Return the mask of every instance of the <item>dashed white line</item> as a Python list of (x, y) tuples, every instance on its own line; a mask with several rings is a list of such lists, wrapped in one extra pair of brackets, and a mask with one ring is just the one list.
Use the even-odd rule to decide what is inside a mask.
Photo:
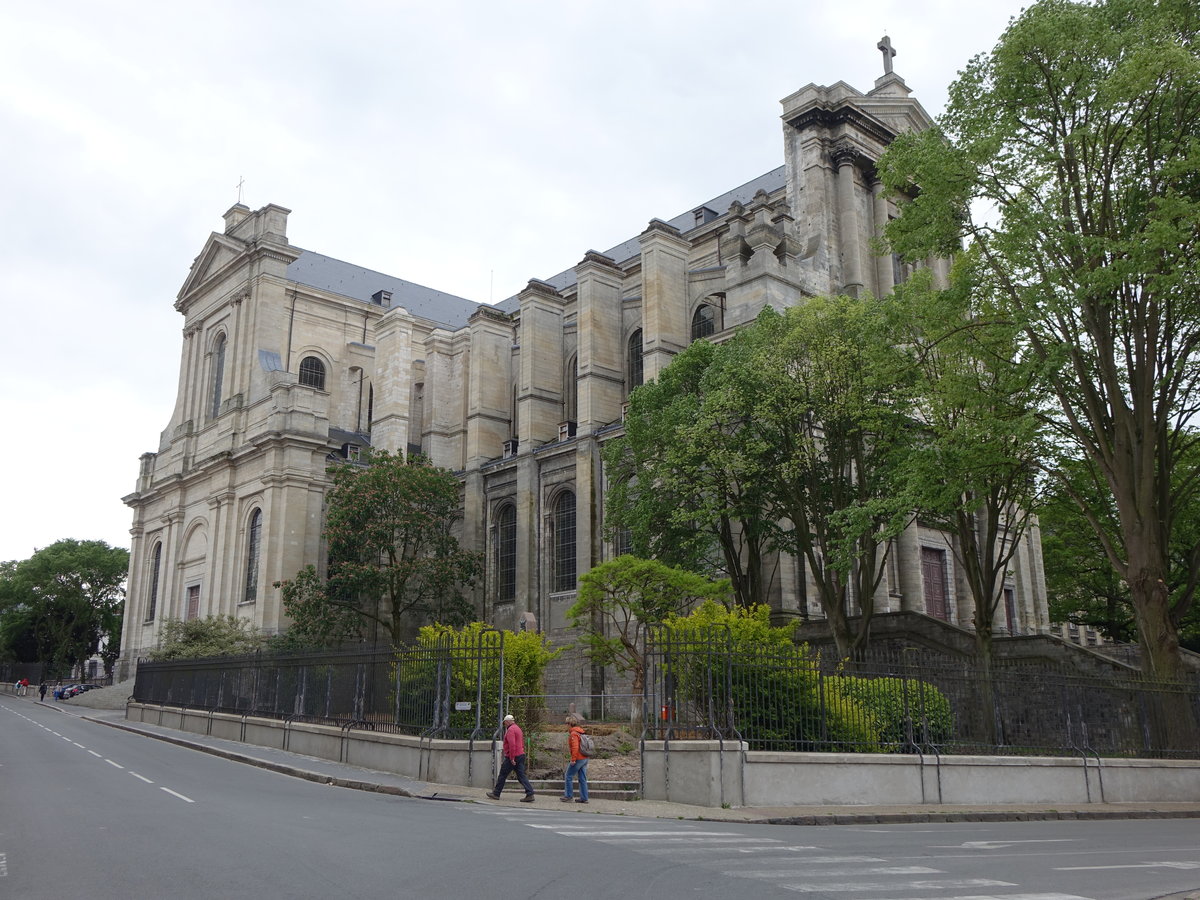
[(141, 780), (146, 783), (150, 784), (154, 784), (153, 781), (131, 770), (129, 772), (132, 776)]
[(88, 750), (87, 752), (92, 755), (98, 758), (102, 758), (102, 754), (92, 750)]
[(194, 803), (195, 801), (183, 795), (169, 789), (165, 787), (160, 786), (160, 789), (171, 795), (176, 797), (189, 803)]
[(87, 749), (84, 745), (80, 744), (77, 742), (72, 742), (75, 746), (80, 748), (81, 749)]
[(124, 770), (125, 767), (107, 758), (106, 757), (104, 761), (117, 768)]

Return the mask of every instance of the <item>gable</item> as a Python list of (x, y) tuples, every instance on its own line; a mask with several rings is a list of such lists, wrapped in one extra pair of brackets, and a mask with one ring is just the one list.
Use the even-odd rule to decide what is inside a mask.
[(239, 258), (244, 253), (244, 247), (241, 242), (214, 232), (210, 236), (201, 252), (194, 261), (189, 273), (177, 296), (179, 302)]

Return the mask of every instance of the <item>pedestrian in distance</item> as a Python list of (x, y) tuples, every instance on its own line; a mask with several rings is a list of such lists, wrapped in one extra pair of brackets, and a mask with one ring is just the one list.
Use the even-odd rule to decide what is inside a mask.
[(47, 691), (47, 684), (43, 680), (39, 685), (39, 702), (43, 702)]
[(20, 681), (20, 695), (25, 696), (28, 694), (29, 682), (28, 678), (22, 678)]
[[(564, 777), (565, 794), (560, 798), (562, 802), (570, 802), (574, 799), (576, 803), (588, 804), (588, 784), (586, 772), (589, 759), (587, 751), (590, 740), (584, 741), (585, 732), (578, 717), (574, 715), (568, 715), (565, 721), (569, 729), (567, 742), (569, 760)], [(579, 798), (573, 798), (573, 784), (577, 775), (579, 784)]]
[(503, 721), (504, 732), (502, 746), (503, 753), (500, 771), (494, 790), (486, 794), (495, 801), (499, 799), (509, 774), (515, 771), (517, 779), (526, 792), (521, 802), (533, 803), (535, 798), (534, 791), (526, 774), (526, 762), (527, 758), (522, 730), (515, 720), (514, 715), (506, 715)]

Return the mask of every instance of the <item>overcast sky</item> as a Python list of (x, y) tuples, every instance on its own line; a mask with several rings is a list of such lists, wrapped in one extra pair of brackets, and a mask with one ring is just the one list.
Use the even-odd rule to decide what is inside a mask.
[(895, 69), (931, 114), (941, 112), (949, 82), (972, 55), (990, 49), (1021, 4), (1013, 0), (739, 0), (605, 0), (252, 2), (175, 3), (69, 0), (53, 3), (5, 3), (0, 14), (0, 301), (0, 406), (6, 431), (0, 445), (0, 560), (20, 559), (61, 538), (98, 539), (128, 547), (131, 514), (120, 498), (134, 490), (141, 453), (155, 450), (174, 406), (183, 319), (172, 307), (192, 261), (239, 195), (254, 210), (270, 202), (289, 208), (292, 244), (481, 302), (499, 301), (518, 292), (531, 277), (548, 277), (641, 232), (651, 217), (672, 218), (783, 163), (779, 100), (806, 84), (845, 81), (865, 92), (883, 71), (876, 43), (886, 31), (896, 47)]

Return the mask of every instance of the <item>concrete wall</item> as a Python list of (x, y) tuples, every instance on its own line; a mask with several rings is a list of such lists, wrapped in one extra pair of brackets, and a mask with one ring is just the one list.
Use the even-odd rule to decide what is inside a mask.
[(493, 749), (493, 741), (431, 740), (409, 736), (230, 714), (135, 703), (129, 703), (126, 719), (248, 744), (274, 748), (442, 784), (488, 787), (493, 786), (499, 767), (499, 748)]
[(643, 797), (706, 806), (873, 805), (1165, 802), (1200, 801), (1200, 760), (1096, 759), (1045, 757), (926, 756), (748, 751), (738, 742), (693, 741), (677, 742), (647, 741), (643, 751)]

